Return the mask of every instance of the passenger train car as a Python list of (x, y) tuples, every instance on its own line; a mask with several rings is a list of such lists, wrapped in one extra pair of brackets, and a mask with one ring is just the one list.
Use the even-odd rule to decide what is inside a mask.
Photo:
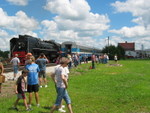
[(94, 48), (90, 47), (88, 47), (76, 44), (75, 42), (67, 41), (65, 42), (63, 42), (61, 46), (62, 54), (64, 56), (66, 56), (68, 54), (76, 54), (76, 53), (82, 56), (87, 56), (90, 61), (90, 59), (92, 54), (99, 55), (101, 54), (101, 50), (99, 49)]
[(11, 57), (15, 55), (16, 54), (20, 55), (18, 56), (21, 62), (21, 65), (24, 65), (25, 61), (26, 54), (29, 52), (33, 54), (35, 57), (35, 58), (39, 57), (40, 53), (44, 53), (46, 56), (50, 61), (51, 62), (55, 62), (56, 58), (60, 55), (61, 45), (51, 40), (47, 41), (42, 40), (38, 38), (33, 37), (28, 35), (19, 35), (19, 38), (12, 38), (10, 41), (10, 51)]

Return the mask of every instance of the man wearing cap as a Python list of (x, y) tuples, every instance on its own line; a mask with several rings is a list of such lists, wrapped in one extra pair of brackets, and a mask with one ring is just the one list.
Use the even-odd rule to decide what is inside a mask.
[(29, 64), (29, 60), (30, 61), (29, 59), (32, 57), (32, 53), (28, 53), (27, 52), (26, 57), (25, 65)]
[(12, 63), (14, 72), (14, 76), (13, 80), (15, 80), (16, 77), (19, 69), (19, 65), (20, 61), (18, 57), (18, 53), (17, 55), (16, 53), (14, 58), (11, 58), (13, 59), (9, 62)]

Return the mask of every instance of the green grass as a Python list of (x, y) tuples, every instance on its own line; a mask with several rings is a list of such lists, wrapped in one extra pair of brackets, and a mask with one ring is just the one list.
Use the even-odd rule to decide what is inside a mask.
[[(106, 64), (100, 64), (96, 65), (96, 69), (89, 69), (89, 68), (91, 64), (84, 64), (72, 69), (70, 74), (69, 85), (68, 91), (72, 100), (72, 104), (74, 113), (148, 113), (150, 110), (150, 73), (149, 69), (150, 65), (150, 61), (148, 60), (126, 60), (122, 61), (119, 61), (119, 64), (122, 64), (122, 66), (109, 66)], [(40, 101), (41, 107), (37, 108), (35, 105), (35, 100), (33, 97), (33, 111), (30, 112), (32, 113), (48, 113), (50, 110), (50, 108), (53, 104), (55, 102), (56, 94), (55, 90), (54, 85), (50, 79), (49, 77), (49, 87), (40, 89), (39, 93), (40, 95)], [(10, 98), (0, 98), (0, 113), (15, 113), (17, 112), (10, 108), (12, 107), (12, 106), (16, 98), (17, 97), (13, 96)], [(20, 110), (20, 112), (26, 112), (24, 107), (22, 103), (22, 101), (20, 101), (20, 103), (18, 107)], [(111, 61), (110, 63), (115, 63)], [(55, 112), (58, 113), (58, 111)]]

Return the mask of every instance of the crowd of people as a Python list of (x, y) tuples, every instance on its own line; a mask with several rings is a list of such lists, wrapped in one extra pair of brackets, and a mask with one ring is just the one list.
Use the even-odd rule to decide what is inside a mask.
[[(68, 54), (64, 57), (67, 57), (70, 61), (68, 65), (68, 68), (71, 69), (72, 67), (76, 67), (83, 62), (84, 63), (88, 63), (89, 58), (88, 55), (84, 55), (84, 56), (77, 53), (72, 53), (74, 54)], [(59, 56), (56, 60), (56, 64), (59, 64), (60, 62), (61, 56)]]
[[(22, 73), (17, 79), (17, 77), (19, 66), (20, 61), (17, 54), (16, 53), (10, 62), (13, 66), (14, 74), (13, 80), (16, 80), (15, 87), (15, 92), (17, 96), (17, 98), (15, 101), (13, 109), (17, 110), (18, 112), (18, 108), (17, 106), (20, 99), (23, 99), (24, 104), (26, 111), (28, 111), (32, 110), (32, 96), (34, 92), (37, 107), (41, 106), (40, 105), (39, 96), (39, 88), (46, 87), (44, 88), (48, 87), (47, 83), (46, 74), (46, 63), (48, 63), (49, 62), (46, 56), (42, 53), (40, 55), (36, 60), (33, 55), (31, 53), (27, 53), (26, 58), (24, 69), (23, 68)], [(61, 112), (67, 112), (63, 109), (64, 107), (64, 105), (62, 105), (62, 100), (64, 99), (65, 103), (66, 102), (68, 109), (70, 113), (73, 113), (71, 105), (71, 100), (67, 91), (68, 83), (68, 76), (69, 72), (68, 65), (70, 61), (68, 58), (64, 57), (63, 57), (59, 59), (59, 62), (55, 69), (55, 70), (51, 77), (56, 87), (57, 96), (56, 97), (56, 101), (50, 112), (51, 113), (53, 113), (56, 109), (60, 111)], [(0, 75), (4, 72), (4, 68), (1, 62), (0, 64)], [(25, 92), (28, 92), (29, 94), (29, 98), (27, 103), (27, 101)], [(1, 91), (1, 87), (2, 83), (0, 83), (0, 93)]]
[[(15, 93), (17, 94), (17, 98), (14, 104), (14, 106), (13, 108), (18, 111), (18, 110), (17, 106), (20, 99), (23, 99), (24, 105), (27, 111), (33, 110), (31, 109), (32, 103), (32, 97), (33, 93), (34, 93), (37, 106), (38, 108), (40, 105), (39, 96), (38, 91), (39, 93), (39, 88), (46, 87), (44, 88), (48, 87), (47, 83), (46, 74), (46, 64), (49, 62), (46, 56), (42, 53), (40, 55), (36, 60), (33, 55), (31, 53), (27, 53), (26, 57), (25, 66), (23, 70), (22, 69), (22, 74), (18, 77), (20, 78), (16, 78), (18, 72), (19, 66), (20, 61), (18, 57), (18, 54), (15, 54), (15, 55), (10, 62), (13, 66), (14, 74), (13, 80), (16, 80), (15, 89)], [(67, 112), (63, 109), (64, 107), (64, 105), (62, 105), (63, 98), (66, 103), (69, 111), (69, 113), (73, 113), (72, 107), (71, 104), (71, 100), (67, 91), (68, 84), (68, 80), (69, 68), (70, 70), (73, 66), (75, 67), (82, 63), (87, 63), (89, 59), (90, 58), (86, 55), (82, 56), (83, 55), (73, 54), (68, 54), (66, 55), (68, 56), (64, 57), (59, 56), (56, 61), (57, 65), (53, 74), (51, 75), (52, 79), (54, 82), (57, 94), (55, 103), (52, 108), (50, 112), (51, 113), (52, 113), (57, 109), (61, 112)], [(109, 59), (108, 54), (98, 55), (93, 54), (91, 57), (92, 64), (91, 68), (94, 69), (95, 69), (95, 63), (104, 63), (104, 64), (108, 63)], [(2, 75), (4, 71), (4, 68), (2, 63), (0, 63), (0, 75)], [(25, 92), (29, 92), (29, 96), (28, 103), (26, 97)], [(115, 62), (117, 62), (117, 55), (115, 55), (114, 58)], [(1, 92), (1, 87), (2, 83), (0, 83), (0, 94)]]
[[(69, 69), (73, 67), (77, 67), (79, 64), (84, 63), (88, 63), (89, 59), (90, 60), (92, 61), (92, 65), (91, 68), (94, 69), (95, 69), (95, 63), (99, 63), (106, 64), (109, 62), (109, 57), (106, 53), (104, 54), (99, 55), (93, 54), (92, 55), (92, 56), (85, 55), (81, 55), (76, 53), (74, 54), (75, 53), (71, 54), (67, 54), (66, 56), (70, 61), (68, 65), (68, 67)], [(59, 60), (61, 59), (61, 56), (59, 56), (56, 61), (57, 64), (59, 64)], [(115, 61), (117, 61), (117, 55), (115, 55), (114, 58)]]

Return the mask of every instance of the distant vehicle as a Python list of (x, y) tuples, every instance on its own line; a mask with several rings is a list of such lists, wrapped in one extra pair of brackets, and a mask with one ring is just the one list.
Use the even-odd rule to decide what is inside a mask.
[(92, 54), (99, 55), (101, 54), (101, 50), (96, 48), (88, 47), (76, 44), (75, 42), (67, 41), (65, 43), (64, 41), (61, 45), (62, 55), (65, 56), (68, 54), (76, 54), (76, 53), (82, 56), (85, 56), (86, 55), (90, 61), (91, 57)]
[(136, 58), (137, 56), (137, 52), (135, 51), (131, 51), (127, 50), (129, 51), (125, 51), (125, 56), (128, 58)]
[(18, 56), (21, 62), (21, 65), (24, 65), (26, 57), (27, 52), (28, 53), (32, 53), (35, 58), (36, 58), (41, 54), (39, 53), (44, 53), (49, 60), (51, 62), (55, 62), (57, 57), (60, 55), (61, 45), (52, 40), (47, 40), (49, 41), (42, 40), (38, 38), (27, 35), (19, 35), (19, 38), (12, 38), (10, 41), (10, 50), (11, 54), (10, 52), (11, 57), (15, 55), (16, 54), (20, 55)]

